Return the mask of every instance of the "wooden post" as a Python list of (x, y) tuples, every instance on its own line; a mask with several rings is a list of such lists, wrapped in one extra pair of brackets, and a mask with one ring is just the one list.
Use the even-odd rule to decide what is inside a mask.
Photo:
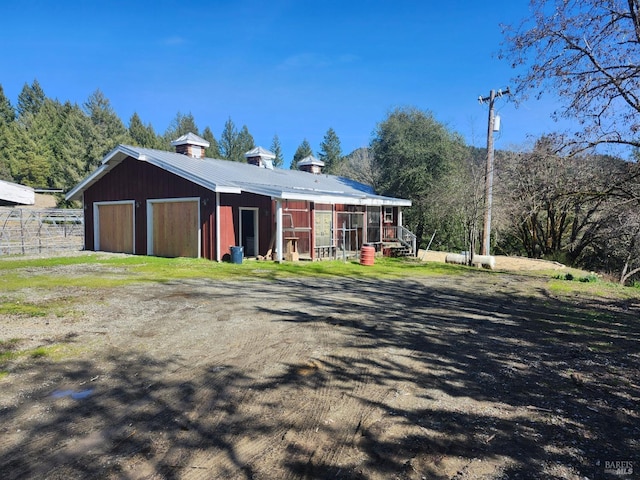
[(283, 260), (283, 217), (282, 200), (277, 198), (276, 203), (276, 253), (277, 251), (276, 261), (280, 264)]

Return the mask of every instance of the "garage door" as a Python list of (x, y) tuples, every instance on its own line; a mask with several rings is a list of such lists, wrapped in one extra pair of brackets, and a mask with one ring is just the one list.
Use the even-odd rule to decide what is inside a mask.
[(95, 205), (95, 213), (94, 217), (96, 222), (95, 237), (94, 242), (95, 250), (119, 253), (134, 253), (134, 207), (133, 202), (120, 203), (101, 203)]
[(152, 224), (149, 230), (151, 234), (149, 240), (149, 254), (166, 257), (199, 257), (199, 199), (186, 199), (185, 200), (157, 201), (150, 201), (151, 219)]

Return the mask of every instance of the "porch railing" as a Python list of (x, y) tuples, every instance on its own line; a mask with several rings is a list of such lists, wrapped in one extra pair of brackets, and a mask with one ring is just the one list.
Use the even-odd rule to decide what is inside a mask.
[(410, 250), (412, 255), (417, 255), (417, 236), (403, 226), (383, 226), (383, 242), (398, 242)]

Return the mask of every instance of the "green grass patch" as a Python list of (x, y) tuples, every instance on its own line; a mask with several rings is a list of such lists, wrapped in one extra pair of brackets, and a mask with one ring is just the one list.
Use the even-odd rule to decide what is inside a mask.
[(245, 261), (241, 264), (219, 263), (203, 259), (150, 257), (146, 256), (107, 257), (96, 255), (85, 255), (77, 257), (66, 257), (46, 259), (0, 261), (0, 268), (3, 272), (0, 281), (0, 288), (6, 291), (13, 291), (25, 288), (52, 288), (64, 286), (78, 288), (110, 288), (138, 282), (154, 282), (165, 283), (174, 280), (203, 278), (219, 280), (248, 278), (273, 279), (291, 276), (331, 276), (381, 278), (399, 278), (407, 276), (457, 275), (468, 273), (473, 270), (467, 267), (437, 263), (426, 263), (412, 259), (376, 258), (374, 266), (364, 266), (355, 261), (284, 262), (280, 264), (272, 262)]
[[(189, 279), (233, 280), (252, 279), (274, 280), (279, 278), (299, 276), (340, 277), (387, 279), (410, 277), (449, 275), (476, 275), (511, 274), (508, 272), (494, 272), (472, 267), (434, 262), (424, 262), (414, 259), (376, 257), (374, 265), (366, 266), (353, 259), (348, 261), (286, 262), (279, 264), (275, 262), (246, 260), (242, 264), (220, 263), (203, 259), (181, 258), (167, 258), (132, 255), (128, 256), (104, 255), (97, 253), (72, 257), (58, 257), (39, 259), (0, 259), (0, 291), (16, 291), (29, 288), (52, 289), (64, 287), (78, 289), (114, 288), (128, 284), (145, 282), (164, 283)], [(573, 269), (560, 275), (555, 271), (553, 275), (537, 274), (533, 276), (549, 279), (547, 285), (551, 293), (567, 296), (587, 295), (614, 298), (640, 298), (640, 290), (635, 288), (625, 288), (601, 280), (582, 271)], [(0, 298), (0, 313), (15, 313), (19, 315), (39, 315), (43, 312), (65, 312), (62, 307), (51, 307), (42, 305), (12, 304)]]
[(22, 317), (42, 317), (51, 314), (61, 317), (67, 316), (73, 313), (72, 307), (76, 300), (72, 298), (68, 297), (61, 298), (40, 303), (34, 303), (25, 301), (21, 299), (0, 298), (0, 315), (12, 315)]
[(23, 316), (32, 317), (45, 316), (49, 312), (47, 308), (39, 305), (14, 301), (2, 301), (0, 304), (0, 314)]
[(625, 287), (617, 283), (608, 282), (600, 280), (594, 282), (588, 281), (569, 281), (554, 278), (549, 280), (547, 287), (550, 292), (562, 296), (585, 296), (606, 298), (622, 300), (625, 299), (640, 299), (640, 292), (636, 289)]
[(74, 356), (84, 351), (86, 347), (71, 345), (63, 343), (59, 343), (27, 349), (18, 349), (20, 339), (12, 339), (12, 340), (0, 342), (0, 367), (5, 366), (8, 362), (23, 360), (28, 358), (35, 359), (47, 358), (56, 361)]

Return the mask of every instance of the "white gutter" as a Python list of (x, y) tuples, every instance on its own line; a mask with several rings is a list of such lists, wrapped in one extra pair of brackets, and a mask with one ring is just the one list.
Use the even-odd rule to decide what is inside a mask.
[[(289, 200), (310, 201), (318, 203), (335, 204), (360, 205), (367, 206), (402, 206), (409, 207), (413, 204), (410, 200), (389, 198), (390, 197), (370, 197), (366, 196), (360, 197), (353, 197), (346, 195), (333, 195), (306, 193), (282, 192), (276, 197), (285, 200)], [(244, 190), (250, 191), (249, 188)]]
[(110, 168), (106, 165), (103, 165), (96, 170), (88, 177), (71, 190), (65, 197), (66, 200), (72, 200), (76, 195), (80, 193), (89, 185), (96, 179), (100, 177), (105, 172)]

